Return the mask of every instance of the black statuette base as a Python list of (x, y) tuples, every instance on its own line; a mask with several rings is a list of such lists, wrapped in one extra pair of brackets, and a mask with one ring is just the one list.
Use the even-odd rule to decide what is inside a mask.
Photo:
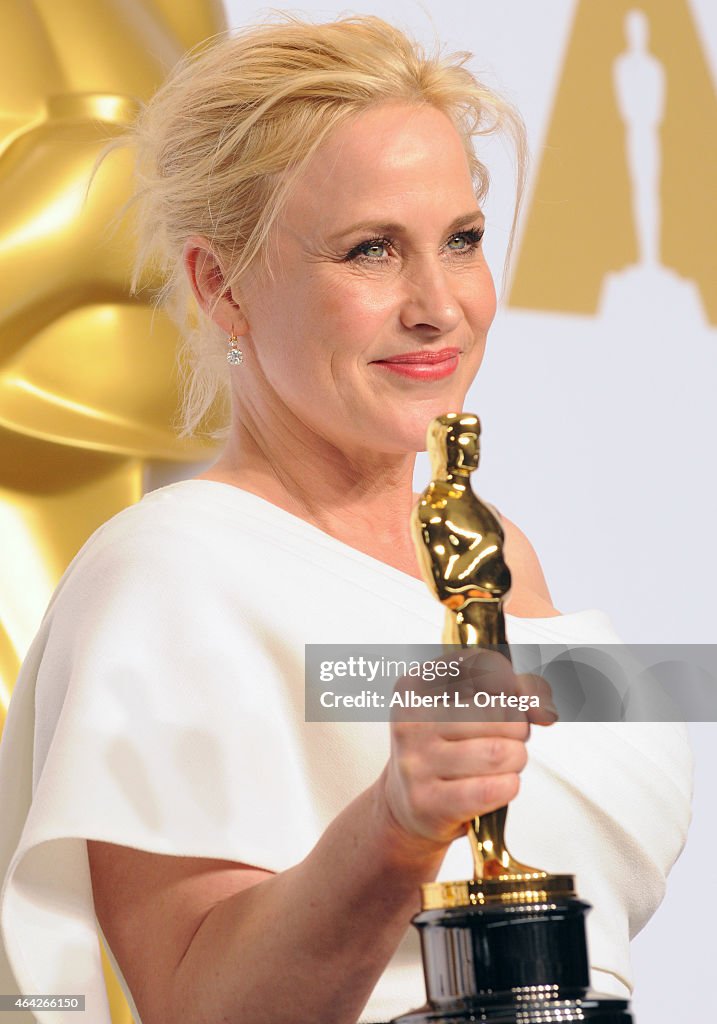
[(633, 1024), (627, 1000), (593, 992), (589, 988), (589, 971), (585, 932), (585, 915), (590, 905), (575, 897), (550, 897), (543, 903), (491, 904), (423, 911), (412, 922), (420, 930), (427, 997), (426, 1006), (396, 1018), (391, 1024), (469, 1024), (474, 1021), (489, 1024), (546, 1024), (585, 1021), (595, 1024)]
[(426, 1007), (394, 1019), (390, 1024), (563, 1024), (577, 1022), (588, 1022), (592, 1024), (633, 1024), (633, 1018), (629, 1011), (627, 1002), (616, 997), (603, 996), (589, 991), (577, 997), (530, 1003), (497, 1001), (493, 1003), (486, 1001), (447, 1011), (442, 1011)]

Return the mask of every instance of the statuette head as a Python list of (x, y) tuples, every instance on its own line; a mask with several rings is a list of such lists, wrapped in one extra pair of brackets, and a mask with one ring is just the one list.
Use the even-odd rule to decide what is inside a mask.
[(448, 413), (433, 420), (429, 426), (427, 437), (427, 448), (431, 459), (434, 478), (445, 478), (447, 474), (460, 473), (470, 473), (478, 467), (480, 456), (480, 420), (476, 415), (468, 413)]

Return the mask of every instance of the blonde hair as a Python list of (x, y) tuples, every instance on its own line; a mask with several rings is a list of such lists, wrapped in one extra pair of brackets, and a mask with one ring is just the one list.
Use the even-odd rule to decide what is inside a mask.
[(228, 403), (229, 368), (226, 361), (226, 338), (212, 321), (198, 311), (182, 265), (183, 245), (191, 234), (207, 237), (222, 269), (227, 288), (232, 287), (255, 259), (264, 260), (269, 233), (297, 177), (330, 132), (367, 109), (387, 101), (431, 105), (448, 115), (462, 138), (479, 203), (488, 191), (488, 173), (473, 150), (473, 138), (505, 128), (515, 142), (518, 169), (518, 209), (526, 167), (525, 133), (520, 118), (511, 106), (480, 83), (466, 66), (471, 53), (430, 54), (399, 30), (375, 16), (350, 16), (325, 24), (311, 24), (291, 14), (281, 14), (279, 20), (245, 29), (183, 59), (142, 111), (134, 127), (120, 142), (136, 147), (138, 251), (132, 284), (135, 292), (146, 269), (159, 271), (166, 283), (157, 297), (180, 327), (184, 341), (181, 361), (184, 394), (179, 426), (181, 436), (194, 435), (218, 399)]

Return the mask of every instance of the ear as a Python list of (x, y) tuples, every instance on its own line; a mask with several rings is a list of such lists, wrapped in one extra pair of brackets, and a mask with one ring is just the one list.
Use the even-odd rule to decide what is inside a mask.
[(192, 236), (186, 242), (183, 251), (183, 263), (194, 295), (203, 312), (228, 334), (232, 332), (238, 336), (246, 335), (250, 330), (247, 318), (226, 283), (221, 266), (208, 240), (201, 236)]

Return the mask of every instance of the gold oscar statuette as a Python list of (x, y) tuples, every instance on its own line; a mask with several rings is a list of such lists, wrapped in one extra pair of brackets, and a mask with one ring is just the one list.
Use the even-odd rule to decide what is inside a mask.
[[(573, 875), (553, 874), (521, 863), (512, 857), (505, 843), (506, 806), (466, 824), (474, 861), (473, 879), (422, 885), (422, 911), (413, 922), (420, 932), (427, 997), (427, 1005), (396, 1018), (392, 1024), (459, 1024), (478, 1021), (497, 1024), (548, 1024), (559, 1021), (590, 1021), (596, 1024), (632, 1024), (627, 1001), (591, 991), (584, 918), (590, 906), (576, 897)], [(509, 659), (503, 604), (511, 585), (511, 575), (503, 556), (504, 533), (496, 513), (473, 493), (469, 477), (478, 467), (480, 452), (480, 420), (470, 413), (449, 413), (433, 420), (428, 428), (427, 447), (432, 463), (432, 479), (412, 513), (411, 528), (424, 580), (446, 610), (444, 644), (496, 648)], [(557, 830), (548, 818), (543, 827)]]

